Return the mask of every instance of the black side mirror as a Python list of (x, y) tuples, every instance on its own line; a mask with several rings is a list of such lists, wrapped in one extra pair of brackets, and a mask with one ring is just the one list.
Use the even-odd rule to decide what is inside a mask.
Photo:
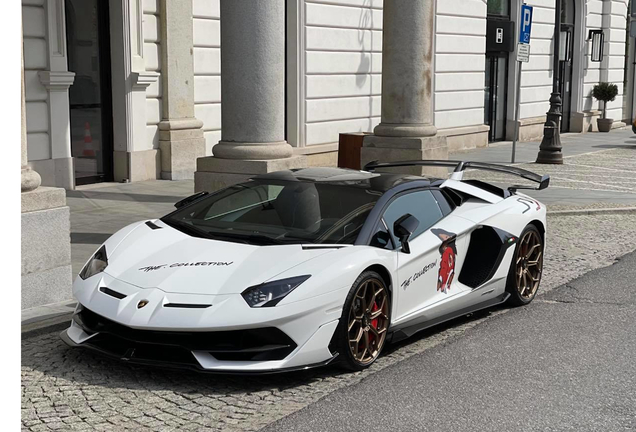
[(406, 214), (396, 220), (394, 224), (393, 229), (395, 235), (400, 241), (402, 245), (402, 252), (409, 254), (410, 252), (409, 240), (411, 235), (413, 234), (419, 225), (419, 220), (415, 217), (410, 214)]
[(202, 191), (185, 198), (181, 200), (174, 204), (174, 207), (178, 209), (199, 199), (209, 194), (206, 191)]

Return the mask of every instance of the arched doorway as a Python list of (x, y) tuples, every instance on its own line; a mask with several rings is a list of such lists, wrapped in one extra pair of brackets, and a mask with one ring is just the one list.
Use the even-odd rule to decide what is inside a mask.
[(560, 64), (558, 77), (559, 89), (562, 100), (562, 109), (561, 132), (570, 132), (571, 123), (572, 110), (573, 76), (574, 49), (575, 31), (575, 17), (576, 11), (575, 0), (562, 0), (561, 9), (561, 41), (559, 51)]

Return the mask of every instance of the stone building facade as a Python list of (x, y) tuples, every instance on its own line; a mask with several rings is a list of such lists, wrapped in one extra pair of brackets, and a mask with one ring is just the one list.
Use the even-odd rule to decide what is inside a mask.
[[(212, 156), (219, 141), (274, 140), (290, 144), (291, 150), (278, 148), (279, 156), (291, 152), (298, 164), (335, 165), (339, 132), (372, 131), (380, 123), (382, 108), (382, 50), (383, 0), (300, 0), (232, 1), (222, 6), (220, 0), (22, 0), (26, 95), (28, 163), (41, 175), (43, 185), (71, 189), (80, 184), (105, 181), (194, 178), (197, 157)], [(434, 30), (432, 68), (433, 123), (451, 150), (487, 146), (489, 141), (513, 138), (516, 53), (487, 47), (487, 27), (511, 21), (515, 34), (521, 2), (514, 0), (433, 0)], [(617, 83), (620, 96), (608, 106), (608, 115), (618, 121), (632, 119), (632, 50), (628, 28), (628, 0), (564, 0), (562, 33), (567, 35), (567, 56), (563, 63), (563, 88), (565, 95), (563, 131), (582, 132), (594, 130), (600, 107), (590, 96), (591, 87), (600, 80)], [(555, 0), (527, 0), (535, 8), (530, 62), (524, 65), (521, 81), (520, 137), (523, 141), (540, 138), (551, 91)], [(605, 55), (600, 63), (591, 61), (590, 30), (603, 29)], [(203, 171), (222, 173), (229, 182), (241, 167), (216, 167), (203, 160)], [(272, 127), (280, 130), (258, 131), (251, 136), (235, 132)], [(226, 86), (226, 113), (222, 121), (221, 98)], [(259, 106), (253, 105), (250, 92), (260, 92)], [(224, 41), (232, 46), (222, 55)], [(252, 108), (247, 117), (239, 113)]]
[[(490, 141), (512, 138), (517, 77), (514, 44), (521, 2), (512, 0), (141, 0), (22, 0), (23, 44), (22, 231), (22, 308), (61, 301), (70, 297), (69, 214), (63, 191), (90, 182), (195, 179), (195, 190), (214, 190), (253, 175), (283, 169), (336, 164), (339, 132), (366, 132), (361, 160), (442, 159), (454, 150), (487, 146)], [(563, 0), (559, 76), (564, 101), (562, 131), (583, 133), (595, 130), (600, 104), (589, 96), (592, 87), (601, 80), (618, 84), (619, 96), (606, 107), (618, 127), (634, 118), (634, 42), (628, 0)], [(551, 93), (555, 0), (527, 0), (534, 10), (530, 61), (522, 68), (520, 102), (520, 139), (540, 139)], [(602, 35), (603, 57), (592, 57), (592, 35)]]

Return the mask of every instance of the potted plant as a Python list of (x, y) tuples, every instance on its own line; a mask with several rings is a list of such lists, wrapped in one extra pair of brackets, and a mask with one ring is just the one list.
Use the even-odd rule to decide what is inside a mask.
[(612, 127), (613, 119), (606, 119), (606, 108), (607, 102), (614, 101), (618, 93), (618, 88), (616, 84), (605, 82), (601, 82), (593, 87), (592, 96), (603, 103), (602, 112), (602, 118), (597, 120), (598, 128), (599, 132), (609, 132)]

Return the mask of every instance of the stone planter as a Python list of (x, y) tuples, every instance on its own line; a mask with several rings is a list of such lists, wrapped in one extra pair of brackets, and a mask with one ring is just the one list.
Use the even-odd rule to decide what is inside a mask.
[(607, 119), (599, 118), (598, 120), (597, 118), (597, 123), (599, 132), (608, 132), (612, 129), (613, 119)]

